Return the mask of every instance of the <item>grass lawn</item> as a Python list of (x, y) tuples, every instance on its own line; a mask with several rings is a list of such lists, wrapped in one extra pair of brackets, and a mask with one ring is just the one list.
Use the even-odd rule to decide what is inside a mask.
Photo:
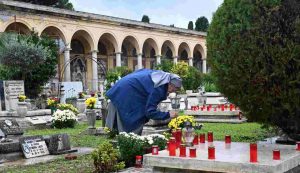
[[(82, 173), (93, 172), (93, 162), (89, 154), (84, 156), (80, 156), (77, 160), (70, 161), (64, 160), (63, 156), (56, 160), (48, 163), (46, 163), (28, 166), (22, 166), (20, 167), (14, 166), (4, 169), (0, 167), (0, 172), (7, 173), (74, 173)], [(262, 129), (260, 125), (256, 123), (233, 124), (217, 123), (204, 123), (204, 127), (202, 128), (201, 132), (213, 131), (215, 140), (224, 140), (224, 136), (227, 134), (231, 134), (232, 137), (232, 141), (247, 142), (255, 140), (261, 140), (265, 138), (268, 134), (266, 130)], [(87, 128), (87, 124), (79, 124), (73, 129), (54, 129), (32, 130), (27, 131), (24, 135), (47, 135), (59, 133), (68, 133), (71, 138), (72, 146), (97, 147), (101, 143), (107, 139), (105, 137), (95, 136), (82, 135), (81, 133)], [(97, 121), (97, 127), (101, 126), (101, 121)]]

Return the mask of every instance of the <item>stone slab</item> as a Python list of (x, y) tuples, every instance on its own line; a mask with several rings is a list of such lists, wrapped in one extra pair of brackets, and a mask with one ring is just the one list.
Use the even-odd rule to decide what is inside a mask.
[(25, 81), (3, 81), (4, 90), (5, 102), (5, 106), (6, 110), (16, 110), (18, 101), (18, 96), (21, 95), (25, 95), (24, 82)]
[(21, 152), (20, 144), (19, 143), (18, 139), (10, 139), (13, 141), (9, 142), (0, 142), (0, 151), (1, 155), (5, 153), (20, 152)]
[(25, 155), (26, 158), (32, 158), (42, 156), (50, 154), (49, 153), (46, 143), (43, 137), (41, 136), (27, 136), (19, 139), (20, 144), (24, 155)]
[(71, 148), (70, 139), (68, 134), (55, 134), (50, 137), (48, 147), (50, 154), (60, 154), (72, 149)]
[[(19, 166), (32, 165), (40, 163), (44, 163), (52, 161), (62, 157), (59, 155), (48, 155), (34, 158), (26, 159), (23, 158), (22, 155), (19, 155), (19, 159), (17, 161), (9, 162), (5, 162), (1, 164), (0, 165), (0, 173), (2, 169), (9, 166)], [(75, 154), (83, 155), (85, 154), (89, 154), (94, 150), (93, 148), (82, 147), (78, 148), (73, 148), (78, 150), (77, 151)]]
[(17, 122), (16, 120), (12, 119), (6, 119), (4, 120), (0, 120), (0, 129), (7, 135), (22, 135), (24, 132)]
[(225, 115), (232, 116), (238, 116), (240, 111), (239, 110), (231, 111), (207, 111), (195, 110), (197, 111), (189, 110), (185, 110), (184, 113), (190, 115), (213, 115), (215, 116), (220, 115), (227, 116)]
[[(296, 151), (294, 146), (287, 145), (265, 144), (258, 144), (258, 163), (249, 163), (249, 143), (240, 143), (234, 142), (230, 145), (225, 145), (224, 141), (215, 141), (213, 144), (216, 150), (216, 159), (212, 160), (208, 160), (208, 144), (197, 145), (197, 157), (193, 158), (185, 157), (186, 158), (178, 157), (179, 152), (177, 149), (177, 157), (172, 157), (168, 156), (168, 151), (164, 150), (159, 152), (159, 155), (155, 156), (151, 154), (144, 155), (144, 162), (143, 162), (145, 166), (151, 166), (161, 168), (169, 168), (183, 170), (180, 172), (185, 172), (191, 170), (206, 171), (215, 172), (238, 173), (279, 173), (286, 172), (293, 169), (300, 165), (300, 151)], [(272, 149), (279, 149), (281, 152), (281, 160), (272, 160)], [(186, 155), (189, 155), (188, 151)]]
[(28, 121), (33, 125), (46, 125), (47, 123), (48, 122), (43, 119), (38, 117), (27, 117), (26, 120)]
[(195, 120), (196, 122), (200, 122), (205, 123), (203, 122), (210, 123), (227, 123), (238, 124), (242, 123), (247, 122), (247, 119), (245, 118), (240, 119), (242, 120), (236, 119), (202, 119), (196, 118)]

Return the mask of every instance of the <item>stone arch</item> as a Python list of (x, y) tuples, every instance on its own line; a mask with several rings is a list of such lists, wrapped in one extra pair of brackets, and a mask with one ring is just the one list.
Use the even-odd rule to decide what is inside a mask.
[(15, 21), (17, 22), (12, 22), (8, 24), (5, 28), (4, 32), (14, 32), (20, 34), (30, 34), (31, 32), (30, 25), (25, 22), (21, 21), (23, 22), (19, 21)]
[(179, 60), (186, 61), (188, 61), (188, 58), (191, 57), (192, 57), (192, 55), (191, 50), (189, 46), (186, 42), (182, 42), (179, 46), (178, 48), (178, 52)]
[(171, 59), (175, 56), (176, 56), (175, 48), (174, 44), (175, 45), (172, 41), (168, 40), (167, 40), (165, 41), (164, 41), (162, 45), (161, 52), (162, 57), (166, 57), (165, 58)]
[(201, 72), (203, 68), (202, 65), (203, 67), (203, 62), (202, 64), (204, 57), (205, 59), (204, 49), (200, 44), (196, 44), (194, 47), (193, 52), (193, 66), (200, 70)]
[(125, 37), (124, 38), (121, 45), (122, 54), (121, 59), (123, 65), (121, 66), (127, 66), (131, 69), (135, 69), (135, 68), (137, 65), (137, 57), (141, 52), (139, 44), (137, 38), (134, 36), (130, 35)]
[(60, 52), (62, 52), (65, 48), (66, 44), (66, 40), (64, 32), (60, 29), (52, 25), (49, 25), (45, 27), (44, 28), (40, 34), (40, 36), (46, 36), (50, 38), (53, 38), (56, 42), (59, 48)]
[[(104, 72), (110, 67), (108, 66), (114, 66), (116, 65), (111, 65), (116, 62), (114, 53), (117, 51), (118, 47), (118, 44), (115, 35), (109, 32), (103, 32), (100, 37), (98, 41), (98, 46), (97, 44), (98, 52), (97, 60), (98, 64), (98, 78), (99, 80), (103, 80), (105, 76)], [(100, 70), (101, 67), (104, 70)]]
[(159, 50), (157, 44), (157, 42), (152, 38), (148, 38), (144, 41), (143, 46), (143, 54), (146, 59), (143, 60), (144, 67), (149, 68), (153, 68), (155, 64), (155, 55), (159, 55)]
[[(71, 45), (73, 40), (79, 40), (84, 47), (84, 52), (85, 54), (91, 52), (89, 51), (95, 50), (94, 45), (94, 40), (92, 36), (88, 31), (84, 30), (77, 30), (72, 36), (71, 41)], [(75, 50), (70, 50), (73, 51)]]

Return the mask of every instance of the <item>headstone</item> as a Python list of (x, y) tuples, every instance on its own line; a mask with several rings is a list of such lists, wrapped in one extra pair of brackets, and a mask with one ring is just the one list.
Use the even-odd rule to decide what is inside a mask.
[(6, 110), (16, 110), (18, 101), (18, 96), (21, 95), (25, 95), (24, 85), (24, 81), (3, 81), (4, 91), (5, 102), (5, 106)]
[(70, 141), (68, 134), (54, 134), (56, 135), (52, 135), (49, 140), (49, 144), (48, 145), (50, 154), (55, 154), (53, 155), (62, 154), (78, 151), (76, 150), (71, 150), (71, 146)]
[(29, 136), (27, 137), (23, 137), (19, 139), (19, 140), (23, 153), (24, 154), (26, 158), (31, 158), (46, 155), (50, 154), (49, 153), (47, 146), (45, 142), (45, 141), (42, 136)]
[(23, 131), (17, 122), (17, 121), (12, 119), (12, 120), (7, 119), (5, 120), (0, 120), (0, 129), (3, 131), (5, 135), (22, 135), (24, 132)]
[(61, 99), (61, 102), (65, 102), (66, 98), (74, 97), (78, 97), (77, 96), (79, 92), (83, 92), (83, 87), (82, 82), (62, 82), (61, 85), (65, 86), (63, 87), (64, 91), (64, 95)]

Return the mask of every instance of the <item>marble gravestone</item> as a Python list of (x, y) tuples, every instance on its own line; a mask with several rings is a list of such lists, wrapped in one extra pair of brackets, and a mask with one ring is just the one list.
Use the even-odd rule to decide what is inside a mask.
[(7, 119), (5, 120), (0, 120), (0, 128), (6, 136), (7, 135), (23, 135), (24, 131), (21, 128), (17, 122), (17, 121), (12, 119), (12, 120)]
[(5, 109), (8, 110), (16, 110), (18, 101), (18, 96), (21, 95), (25, 95), (24, 85), (24, 81), (3, 81), (4, 96), (5, 100)]
[(61, 154), (69, 153), (71, 152), (75, 152), (78, 150), (72, 150), (71, 147), (69, 136), (68, 134), (55, 134), (50, 137), (48, 147), (50, 154), (56, 155)]
[(45, 141), (43, 137), (41, 136), (26, 136), (28, 137), (23, 137), (19, 139), (19, 142), (21, 146), (23, 153), (24, 154), (26, 158), (31, 158), (40, 156), (49, 155), (49, 152)]

